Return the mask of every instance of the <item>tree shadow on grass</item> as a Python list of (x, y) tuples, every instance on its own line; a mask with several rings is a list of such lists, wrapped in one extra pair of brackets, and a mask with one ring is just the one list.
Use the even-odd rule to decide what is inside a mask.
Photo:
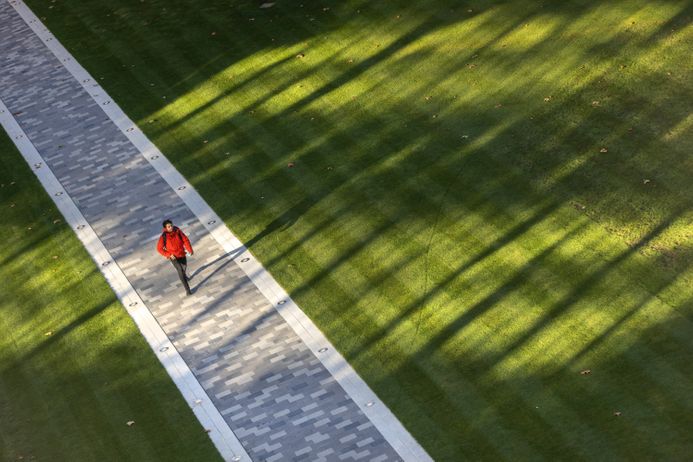
[[(271, 270), (296, 257), (310, 262), (312, 246), (343, 212), (361, 226), (332, 235), (333, 250), (304, 279), (283, 281), (313, 319), (330, 320), (328, 335), (365, 371), (364, 361), (374, 361), (365, 378), (375, 377), (390, 359), (398, 366), (390, 378), (370, 383), (437, 458), (453, 460), (462, 453), (474, 458), (525, 458), (635, 454), (589, 430), (590, 401), (584, 393), (577, 406), (561, 414), (566, 419), (578, 416), (575, 432), (589, 435), (576, 444), (566, 426), (529, 404), (545, 389), (567, 402), (574, 389), (537, 386), (534, 377), (517, 372), (502, 381), (475, 376), (511, 360), (546, 331), (590, 289), (636, 253), (657, 252), (653, 245), (673, 246), (676, 240), (660, 236), (681, 221), (692, 202), (690, 194), (674, 192), (680, 183), (654, 180), (657, 188), (643, 189), (643, 181), (667, 170), (664, 160), (643, 160), (631, 155), (658, 143), (688, 115), (667, 108), (671, 99), (687, 92), (682, 83), (672, 80), (669, 95), (655, 100), (632, 89), (630, 83), (604, 71), (588, 72), (618, 55), (621, 46), (637, 43), (632, 52), (645, 54), (652, 43), (664, 37), (671, 24), (686, 21), (686, 8), (648, 37), (627, 38), (625, 32), (598, 39), (575, 56), (562, 57), (577, 83), (570, 89), (551, 87), (548, 75), (560, 60), (540, 63), (525, 76), (498, 82), (495, 94), (474, 95), (473, 86), (495, 76), (485, 68), (510, 70), (537, 55), (559, 56), (566, 39), (563, 32), (594, 7), (583, 3), (534, 9), (522, 4), (493, 14), (499, 25), (507, 21), (506, 33), (550, 11), (566, 13), (550, 33), (524, 51), (505, 50), (503, 30), (487, 45), (462, 44), (464, 51), (450, 57), (400, 98), (390, 84), (413, 76), (407, 70), (429, 65), (433, 55), (425, 50), (398, 56), (409, 46), (460, 20), (460, 15), (423, 17), (391, 44), (348, 69), (326, 78), (320, 85), (279, 111), (259, 110), (271, 95), (285, 91), (306, 75), (305, 71), (287, 76), (249, 102), (238, 103), (237, 110), (199, 129), (176, 134), (177, 124), (146, 130), (161, 138), (180, 136), (166, 151), (228, 223), (240, 216), (263, 223), (241, 235)], [(479, 359), (445, 350), (448, 344), (527, 285), (559, 244), (537, 245), (526, 236), (541, 237), (535, 227), (552, 219), (557, 230), (572, 220), (593, 220), (605, 228), (630, 233), (622, 239), (633, 246), (621, 256), (594, 267), (583, 261), (565, 261), (563, 265), (586, 277), (566, 282), (568, 294), (546, 305), (540, 319), (515, 336), (505, 350), (488, 352)], [(470, 271), (513, 245), (520, 245), (529, 262), (510, 269), (498, 286), (464, 312), (453, 306), (446, 309), (451, 318), (434, 333), (413, 352), (399, 349), (393, 335), (415, 323), (416, 315), (435, 308), (434, 297), (440, 293), (460, 294), (454, 287)], [(272, 46), (259, 43), (224, 57), (213, 47), (203, 50), (210, 65), (185, 80), (168, 99), (181, 98), (237, 61)], [(632, 277), (654, 295), (690, 268), (690, 256), (684, 245), (668, 267), (655, 258), (652, 281), (644, 278), (645, 268)], [(384, 248), (396, 257), (379, 267), (378, 279), (338, 281), (339, 271), (366, 272), (365, 257)], [(488, 224), (476, 237), (479, 250), (464, 260), (456, 256), (457, 243), (469, 241), (461, 222), (473, 216)], [(376, 109), (366, 101), (338, 101), (339, 91), (355, 81), (368, 85), (362, 100), (389, 91)], [(148, 102), (143, 105), (128, 95), (124, 104), (145, 119), (163, 106), (144, 89), (134, 92)], [(381, 319), (367, 312), (360, 299), (375, 294), (396, 312)], [(223, 151), (236, 149), (231, 169), (222, 155), (202, 148), (198, 138), (213, 140), (224, 137)], [(189, 116), (213, 115), (219, 96), (201, 101)], [(409, 245), (378, 244), (380, 238), (401, 235)], [(282, 66), (248, 74), (261, 82)], [(426, 268), (426, 284), (403, 270)], [(446, 85), (455, 78), (469, 83), (464, 93)], [(667, 161), (680, 159), (682, 151), (662, 149)], [(653, 73), (640, 80), (654, 88), (659, 76)], [(243, 80), (240, 87), (227, 86), (239, 96), (247, 95)], [(218, 25), (209, 18), (199, 26), (205, 31)], [(401, 299), (387, 284), (409, 291)], [(629, 318), (616, 316), (607, 332)], [(283, 169), (289, 155), (299, 168)], [(602, 342), (597, 335), (586, 348), (592, 350)], [(365, 336), (365, 346), (344, 339)], [(635, 442), (644, 454), (660, 454)], [(605, 94), (614, 106), (603, 110)], [(302, 30), (288, 44), (299, 44)], [(424, 315), (424, 332), (431, 332)]]

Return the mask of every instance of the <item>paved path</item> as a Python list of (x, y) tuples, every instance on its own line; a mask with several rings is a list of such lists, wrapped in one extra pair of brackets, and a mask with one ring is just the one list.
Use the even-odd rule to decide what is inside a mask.
[[(229, 460), (283, 461), (288, 460), (353, 460), (364, 461), (424, 460), (428, 457), (307, 319), (292, 315), (293, 303), (244, 248), (223, 237), (229, 232), (193, 190), (125, 116), (93, 80), (79, 77), (81, 70), (21, 2), (0, 0), (0, 96), (5, 124), (24, 153), (31, 151), (43, 160), (32, 165), (38, 173), (58, 181), (62, 190), (49, 193), (79, 210), (67, 221), (76, 224), (83, 217), (87, 224), (76, 225), (76, 231), (87, 227), (111, 257), (101, 264), (125, 276), (139, 298), (161, 328), (184, 363), (246, 452), (220, 452)], [(186, 298), (173, 268), (154, 251), (163, 217), (171, 218), (189, 234), (196, 250), (189, 266), (195, 295)], [(178, 385), (181, 379), (169, 371)], [(153, 348), (159, 347), (145, 334)]]

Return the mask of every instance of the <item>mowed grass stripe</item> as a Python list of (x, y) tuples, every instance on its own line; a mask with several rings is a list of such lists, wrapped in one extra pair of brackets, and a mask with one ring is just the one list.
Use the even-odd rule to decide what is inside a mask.
[[(692, 39), (685, 2), (618, 2), (603, 5), (574, 1), (540, 6), (533, 3), (361, 2), (273, 6), (265, 11), (247, 3), (209, 2), (199, 8), (180, 3), (119, 1), (119, 10), (153, 19), (164, 7), (167, 14), (147, 27), (131, 20), (139, 39), (123, 34), (109, 43), (114, 53), (154, 63), (147, 72), (89, 55), (85, 67), (106, 75), (105, 86), (256, 254), (436, 459), (485, 458), (627, 458), (680, 459), (693, 445), (682, 429), (693, 423), (686, 414), (693, 401), (683, 392), (693, 375), (686, 359), (691, 348), (690, 188), (686, 188), (691, 143), (685, 102), (691, 90), (684, 45)], [(63, 5), (45, 11), (62, 41), (75, 43), (80, 31), (63, 26)], [(86, 23), (106, 15), (104, 5), (66, 2)], [(161, 66), (147, 57), (159, 55), (176, 66)]]
[[(0, 138), (0, 206), (5, 222), (4, 244), (0, 250), (0, 278), (3, 282), (3, 297), (0, 302), (0, 459), (5, 460), (199, 460), (218, 460), (219, 456), (205, 432), (76, 237), (70, 229), (8, 138), (4, 134)], [(130, 420), (136, 421), (131, 428), (125, 424)]]

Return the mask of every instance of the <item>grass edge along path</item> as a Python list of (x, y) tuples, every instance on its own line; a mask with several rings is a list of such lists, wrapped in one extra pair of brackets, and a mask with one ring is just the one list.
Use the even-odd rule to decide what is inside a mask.
[(693, 442), (683, 429), (691, 427), (691, 295), (690, 188), (686, 188), (691, 146), (686, 43), (691, 42), (690, 7), (683, 2), (618, 1), (597, 5), (582, 0), (548, 4), (528, 2), (363, 2), (283, 4), (265, 10), (250, 2), (211, 1), (191, 8), (189, 2), (168, 1), (30, 2), (48, 26), (182, 172), (437, 460), (520, 458), (639, 458), (678, 460), (691, 453)]
[(0, 249), (0, 279), (4, 288), (0, 306), (0, 460), (221, 460), (214, 446), (158, 360), (76, 236), (62, 220), (61, 214), (3, 131), (0, 136), (0, 207), (3, 217), (3, 245)]

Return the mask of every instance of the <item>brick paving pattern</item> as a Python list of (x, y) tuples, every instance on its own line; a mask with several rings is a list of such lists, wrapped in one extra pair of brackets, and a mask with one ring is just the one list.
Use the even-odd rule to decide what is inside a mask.
[[(256, 461), (317, 460), (393, 461), (401, 459), (364, 414), (237, 265), (232, 254), (228, 256), (168, 184), (115, 125), (81, 85), (59, 62), (8, 3), (0, 0), (0, 97), (74, 202), (165, 331), (251, 457)], [(188, 260), (194, 295), (187, 298), (172, 266), (154, 251), (162, 218), (170, 218), (190, 235), (196, 255)]]

